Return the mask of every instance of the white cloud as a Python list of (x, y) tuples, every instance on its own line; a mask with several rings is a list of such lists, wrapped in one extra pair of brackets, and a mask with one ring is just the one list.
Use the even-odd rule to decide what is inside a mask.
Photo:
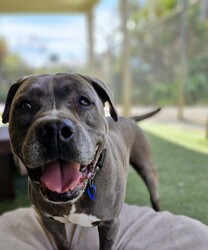
[[(68, 15), (70, 16), (64, 15), (33, 16), (29, 15), (25, 16), (9, 16), (5, 15), (0, 17), (0, 35), (7, 39), (11, 51), (19, 53), (30, 63), (36, 62), (36, 64), (46, 60), (50, 54), (56, 53), (61, 58), (66, 61), (70, 60), (70, 56), (73, 60), (86, 61), (87, 49), (88, 45), (87, 40), (86, 20), (84, 15)], [(109, 9), (105, 1), (105, 9), (102, 5), (104, 1), (95, 9), (95, 50), (99, 53), (106, 50), (108, 41), (110, 36), (114, 35), (115, 30), (118, 25), (118, 15), (115, 7), (112, 7), (112, 1)]]
[(64, 23), (64, 22), (58, 25), (54, 23), (45, 25), (44, 22), (41, 26), (37, 24), (33, 23), (25, 23), (5, 22), (1, 30), (1, 34), (9, 39), (13, 39), (17, 41), (20, 39), (20, 40), (24, 45), (24, 42), (32, 41), (33, 38), (35, 42), (41, 40), (47, 42), (49, 42), (54, 40), (58, 41), (82, 43), (82, 41), (84, 41), (86, 36), (85, 31), (84, 23), (81, 19), (79, 23), (78, 21), (75, 25), (73, 23), (67, 22), (69, 23)]
[[(27, 21), (27, 17), (23, 18), (24, 22), (23, 21), (18, 21), (17, 19), (16, 23), (14, 18), (8, 19), (10, 18), (5, 18), (5, 20), (3, 20), (3, 24), (1, 28), (1, 33), (2, 33), (9, 37), (11, 36), (20, 37), (23, 35), (29, 36), (33, 35), (39, 37), (48, 38), (50, 39), (55, 37), (59, 37), (63, 39), (65, 39), (72, 38), (74, 34), (75, 34), (80, 37), (84, 35), (83, 33), (85, 26), (84, 18), (76, 18), (76, 22), (73, 22), (71, 18), (68, 20), (67, 16), (64, 22), (63, 18), (62, 21), (56, 22), (56, 19), (60, 19), (58, 18), (62, 16), (54, 16), (54, 20), (53, 21), (50, 17), (51, 22), (47, 22), (43, 23), (36, 22), (36, 19), (34, 15), (34, 20), (32, 21), (30, 16), (28, 23)], [(83, 32), (78, 32), (76, 32), (80, 30)], [(26, 20), (27, 23), (25, 23)]]
[(35, 58), (41, 56), (40, 53), (44, 57), (48, 56), (49, 53), (55, 53), (59, 54), (63, 57), (65, 55), (76, 54), (80, 57), (81, 52), (84, 57), (86, 53), (86, 39), (85, 22), (84, 18), (76, 18), (76, 23), (71, 17), (69, 21), (67, 17), (65, 20), (55, 22), (60, 16), (54, 16), (54, 20), (52, 22), (48, 22), (40, 24), (35, 22), (35, 20), (31, 22), (31, 16), (29, 19), (30, 21), (27, 22), (27, 17), (23, 18), (24, 22), (18, 19), (15, 23), (15, 18), (3, 18), (2, 24), (0, 24), (1, 28), (0, 35), (6, 38), (8, 42), (10, 49), (14, 52), (18, 52), (24, 56), (26, 51)]
[(111, 8), (113, 9), (103, 11), (101, 10), (95, 14), (95, 23), (96, 23), (95, 27), (96, 33), (95, 32), (96, 48), (97, 52), (101, 52), (107, 49), (107, 43), (111, 42), (110, 41), (110, 39), (115, 39), (116, 34), (119, 26), (119, 18), (117, 10), (117, 8)]

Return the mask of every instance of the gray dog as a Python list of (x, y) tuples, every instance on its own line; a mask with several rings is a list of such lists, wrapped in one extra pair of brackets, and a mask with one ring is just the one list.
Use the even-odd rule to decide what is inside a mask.
[[(51, 75), (47, 74), (24, 77), (20, 79), (11, 86), (7, 97), (5, 109), (3, 113), (3, 123), (9, 122), (9, 128), (12, 151), (26, 167), (29, 175), (29, 192), (31, 199), (47, 230), (52, 234), (58, 249), (70, 249), (70, 245), (66, 238), (65, 223), (72, 223), (87, 227), (98, 226), (100, 242), (100, 249), (105, 250), (115, 249), (116, 244), (119, 234), (119, 216), (124, 200), (128, 167), (130, 163), (141, 176), (146, 184), (150, 194), (150, 198), (154, 209), (159, 211), (159, 197), (157, 193), (157, 176), (151, 160), (148, 144), (142, 132), (135, 122), (154, 115), (158, 110), (142, 116), (129, 119), (119, 117), (112, 102), (111, 92), (100, 80), (77, 74), (63, 74)], [(110, 117), (105, 118), (104, 107), (105, 102), (109, 103)]]

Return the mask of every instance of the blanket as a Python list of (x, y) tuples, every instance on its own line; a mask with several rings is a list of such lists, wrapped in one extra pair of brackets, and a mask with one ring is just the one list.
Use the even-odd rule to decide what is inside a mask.
[[(125, 204), (122, 209), (120, 234), (116, 249), (123, 250), (204, 250), (208, 250), (208, 227), (200, 222), (185, 216), (177, 216), (165, 211), (156, 213), (152, 208), (129, 205)], [(0, 249), (5, 250), (52, 250), (56, 249), (52, 238), (43, 227), (40, 219), (33, 208), (21, 208), (14, 211), (8, 212), (0, 216)], [(67, 224), (66, 227), (69, 240), (71, 244), (71, 250), (95, 250), (99, 249), (99, 241), (97, 227), (90, 228), (86, 228), (71, 224)]]

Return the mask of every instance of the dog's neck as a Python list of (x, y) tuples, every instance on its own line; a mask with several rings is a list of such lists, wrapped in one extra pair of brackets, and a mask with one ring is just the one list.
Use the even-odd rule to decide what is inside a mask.
[(87, 189), (86, 190), (87, 193), (89, 197), (92, 201), (94, 201), (96, 193), (96, 187), (93, 183), (93, 180), (97, 171), (99, 171), (103, 167), (106, 156), (106, 152), (107, 150), (105, 147), (102, 152), (101, 152), (99, 157), (98, 160), (98, 161), (95, 168), (96, 168), (96, 170), (94, 174), (90, 180), (89, 180)]

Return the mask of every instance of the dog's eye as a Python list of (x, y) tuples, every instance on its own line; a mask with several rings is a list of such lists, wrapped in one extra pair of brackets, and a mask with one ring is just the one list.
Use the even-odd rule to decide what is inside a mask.
[(32, 110), (32, 106), (30, 102), (26, 100), (23, 100), (18, 103), (18, 108), (22, 109), (21, 110), (26, 112), (27, 111), (31, 111)]
[(79, 100), (79, 104), (83, 106), (90, 106), (91, 105), (91, 101), (85, 97), (80, 97)]

